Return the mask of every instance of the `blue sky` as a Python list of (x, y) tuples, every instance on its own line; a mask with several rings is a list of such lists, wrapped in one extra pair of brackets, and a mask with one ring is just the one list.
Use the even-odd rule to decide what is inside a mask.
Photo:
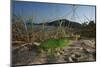
[(27, 20), (29, 17), (33, 17), (34, 22), (37, 23), (52, 21), (58, 19), (67, 19), (81, 23), (87, 21), (86, 17), (92, 20), (95, 20), (95, 6), (85, 6), (77, 5), (73, 8), (76, 8), (75, 13), (73, 18), (73, 13), (72, 9), (73, 7), (72, 5), (62, 4), (55, 4), (51, 3), (53, 4), (47, 3), (33, 2), (26, 2), (22, 1), (24, 2), (18, 1), (14, 1), (12, 6), (13, 10), (13, 14), (17, 15), (18, 16), (22, 15), (21, 16), (25, 19), (23, 20)]

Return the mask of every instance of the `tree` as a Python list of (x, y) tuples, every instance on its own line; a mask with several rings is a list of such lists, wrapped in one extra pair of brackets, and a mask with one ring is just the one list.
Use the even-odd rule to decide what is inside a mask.
[(96, 23), (93, 21), (89, 21), (88, 25), (85, 21), (82, 25), (81, 35), (87, 37), (95, 37), (96, 35)]

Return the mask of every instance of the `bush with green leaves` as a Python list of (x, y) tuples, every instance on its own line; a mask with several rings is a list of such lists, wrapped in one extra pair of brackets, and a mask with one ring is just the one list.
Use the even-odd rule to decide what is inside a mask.
[(69, 46), (69, 40), (65, 38), (57, 39), (52, 39), (54, 38), (43, 41), (39, 47), (42, 49), (43, 49), (43, 51), (47, 53), (47, 55), (55, 57), (53, 56), (55, 56), (57, 52), (59, 52), (59, 50), (57, 51), (57, 49), (62, 49), (65, 47)]

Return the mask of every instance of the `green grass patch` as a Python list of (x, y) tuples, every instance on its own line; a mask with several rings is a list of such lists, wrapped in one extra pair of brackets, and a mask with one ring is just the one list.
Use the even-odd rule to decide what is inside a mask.
[(63, 39), (51, 39), (45, 40), (45, 41), (41, 43), (40, 48), (43, 48), (45, 50), (49, 49), (62, 48), (69, 45), (69, 40), (65, 38), (61, 38)]

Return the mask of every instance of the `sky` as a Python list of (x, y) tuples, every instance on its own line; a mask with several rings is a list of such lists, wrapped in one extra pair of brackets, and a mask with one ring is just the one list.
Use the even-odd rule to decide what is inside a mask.
[(17, 16), (21, 16), (25, 19), (23, 20), (28, 20), (30, 16), (31, 17), (32, 17), (34, 22), (37, 23), (52, 21), (59, 19), (67, 19), (73, 21), (77, 21), (75, 22), (82, 23), (88, 21), (88, 19), (95, 20), (95, 6), (78, 5), (74, 5), (74, 6), (70, 4), (62, 4), (48, 3), (36, 2), (32, 2), (18, 1), (13, 1), (12, 7), (13, 13), (13, 14)]

